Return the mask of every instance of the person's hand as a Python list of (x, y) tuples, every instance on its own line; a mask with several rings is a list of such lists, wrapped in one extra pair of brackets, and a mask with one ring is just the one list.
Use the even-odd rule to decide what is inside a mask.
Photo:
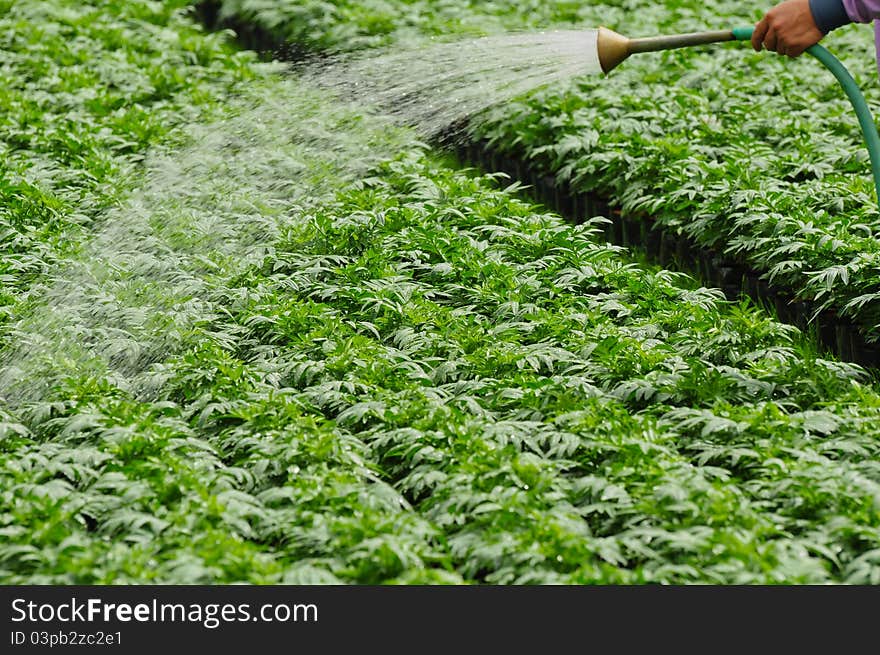
[(820, 41), (824, 35), (817, 27), (809, 7), (809, 0), (785, 0), (768, 11), (755, 28), (751, 41), (753, 47), (757, 52), (764, 48), (793, 58), (802, 54), (806, 49)]

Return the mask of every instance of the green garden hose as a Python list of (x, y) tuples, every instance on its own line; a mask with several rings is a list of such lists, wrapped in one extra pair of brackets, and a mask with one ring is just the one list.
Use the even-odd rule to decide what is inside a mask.
[[(837, 79), (850, 101), (857, 115), (858, 119), (869, 154), (876, 194), (880, 206), (880, 136), (866, 100), (859, 87), (845, 66), (823, 46), (816, 44), (807, 49), (808, 53), (820, 61)], [(750, 40), (754, 30), (753, 26), (733, 28), (732, 33), (736, 40), (745, 41)]]
[[(599, 28), (597, 38), (597, 54), (602, 71), (607, 74), (631, 55), (636, 53), (653, 52), (734, 40), (750, 41), (755, 27), (747, 26), (727, 30), (668, 35), (631, 39), (603, 27)], [(878, 206), (880, 208), (880, 138), (869, 107), (857, 84), (844, 65), (823, 46), (816, 44), (806, 50), (829, 69), (839, 82), (855, 110), (869, 154)]]

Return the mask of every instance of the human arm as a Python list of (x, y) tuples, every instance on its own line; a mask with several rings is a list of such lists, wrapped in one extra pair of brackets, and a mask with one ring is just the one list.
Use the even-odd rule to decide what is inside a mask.
[(755, 28), (751, 42), (756, 51), (760, 51), (762, 47), (795, 58), (823, 38), (827, 33), (851, 22), (867, 23), (880, 18), (880, 0), (785, 0), (768, 11)]
[[(827, 28), (832, 21), (841, 19), (837, 11), (843, 7), (843, 0), (785, 0), (769, 10), (756, 25), (751, 41), (753, 47), (757, 52), (763, 48), (792, 57), (797, 57), (808, 48), (821, 40), (825, 34), (818, 23)], [(844, 10), (844, 17), (849, 23), (848, 16)]]

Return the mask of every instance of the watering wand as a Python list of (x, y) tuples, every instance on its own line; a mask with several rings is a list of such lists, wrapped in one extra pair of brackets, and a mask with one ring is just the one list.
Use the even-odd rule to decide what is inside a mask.
[[(632, 54), (667, 50), (726, 41), (746, 41), (751, 39), (754, 27), (749, 26), (725, 30), (701, 32), (631, 39), (606, 28), (598, 29), (597, 48), (598, 58), (602, 69), (606, 74), (620, 64)], [(850, 101), (856, 113), (869, 154), (876, 194), (880, 204), (880, 136), (867, 103), (856, 82), (842, 63), (823, 46), (816, 44), (807, 49), (807, 52), (820, 61), (837, 79)]]

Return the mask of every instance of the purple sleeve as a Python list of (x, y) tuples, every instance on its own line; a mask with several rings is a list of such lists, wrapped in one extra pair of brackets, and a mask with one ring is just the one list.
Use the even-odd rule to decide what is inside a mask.
[(880, 0), (843, 0), (843, 4), (847, 14), (853, 22), (865, 23), (875, 20), (874, 24), (876, 56), (878, 71), (880, 74), (880, 20), (874, 19), (880, 19)]
[(844, 7), (848, 15), (854, 22), (867, 23), (875, 19), (880, 19), (880, 0), (843, 0)]

